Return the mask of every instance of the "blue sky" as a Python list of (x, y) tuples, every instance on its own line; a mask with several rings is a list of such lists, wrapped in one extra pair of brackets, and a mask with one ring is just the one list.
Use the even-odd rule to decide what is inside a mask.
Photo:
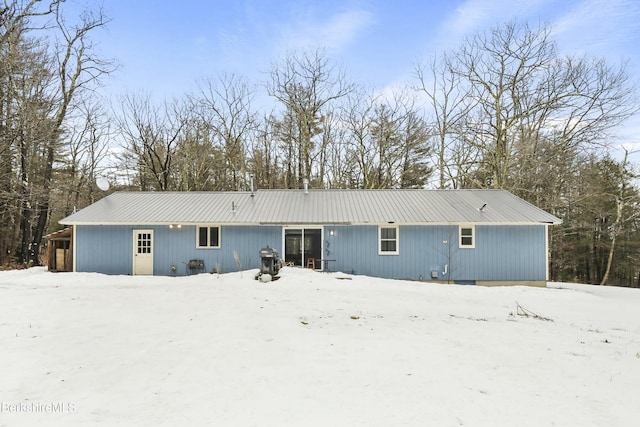
[[(107, 91), (112, 95), (129, 91), (149, 91), (160, 97), (178, 96), (195, 89), (196, 80), (222, 73), (234, 73), (246, 76), (252, 82), (264, 81), (273, 62), (279, 61), (289, 50), (318, 46), (325, 48), (329, 57), (344, 66), (348, 75), (355, 81), (380, 90), (412, 81), (413, 68), (417, 62), (439, 52), (456, 47), (464, 36), (514, 18), (531, 24), (548, 23), (553, 26), (560, 53), (601, 55), (614, 63), (628, 59), (629, 71), (637, 80), (640, 76), (640, 0), (628, 0), (335, 0), (322, 1), (300, 0), (238, 0), (230, 1), (208, 0), (106, 0), (103, 7), (111, 20), (106, 31), (96, 34), (102, 53), (119, 61), (121, 69), (105, 82)], [(96, 2), (89, 0), (67, 0), (72, 7)]]

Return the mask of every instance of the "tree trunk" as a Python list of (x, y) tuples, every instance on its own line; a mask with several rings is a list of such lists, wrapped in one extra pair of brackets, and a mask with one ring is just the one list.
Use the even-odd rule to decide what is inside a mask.
[(20, 142), (20, 168), (21, 190), (21, 207), (22, 211), (20, 228), (21, 236), (20, 247), (18, 255), (18, 262), (21, 264), (27, 264), (29, 260), (29, 255), (31, 236), (31, 218), (32, 212), (29, 191), (29, 178), (27, 170), (27, 160), (28, 152), (23, 131), (19, 138)]
[(605, 272), (602, 279), (600, 283), (603, 286), (608, 285), (608, 282), (613, 260), (617, 238), (618, 236), (622, 218), (622, 214), (624, 205), (623, 201), (620, 198), (617, 202), (617, 206), (616, 219), (613, 225), (613, 234), (611, 244), (609, 251)]
[(47, 150), (47, 161), (44, 176), (44, 182), (42, 192), (42, 200), (38, 205), (38, 215), (35, 229), (33, 235), (29, 256), (29, 261), (32, 266), (40, 266), (40, 245), (44, 236), (49, 217), (51, 190), (50, 191), (53, 173), (54, 151), (53, 143), (50, 144)]

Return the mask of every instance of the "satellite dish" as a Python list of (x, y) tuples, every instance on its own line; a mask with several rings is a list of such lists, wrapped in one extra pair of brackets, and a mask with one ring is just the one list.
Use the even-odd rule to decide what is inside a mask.
[(96, 180), (96, 184), (99, 189), (103, 191), (107, 191), (110, 187), (109, 181), (106, 178), (102, 177), (98, 177)]

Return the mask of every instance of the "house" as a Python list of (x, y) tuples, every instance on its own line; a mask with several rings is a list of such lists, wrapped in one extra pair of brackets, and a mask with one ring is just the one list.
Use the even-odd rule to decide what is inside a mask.
[(259, 190), (254, 192), (117, 192), (63, 219), (59, 223), (73, 227), (73, 271), (114, 274), (181, 275), (203, 272), (225, 272), (258, 268), (260, 249), (267, 246), (276, 249), (284, 262), (290, 265), (378, 277), (488, 285), (505, 284), (545, 285), (548, 275), (548, 227), (560, 223), (559, 219), (504, 190)]

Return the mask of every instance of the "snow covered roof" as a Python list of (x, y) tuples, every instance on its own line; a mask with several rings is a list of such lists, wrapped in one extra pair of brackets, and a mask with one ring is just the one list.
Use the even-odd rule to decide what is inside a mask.
[(500, 224), (561, 223), (560, 219), (503, 190), (406, 190), (287, 190), (258, 190), (253, 193), (247, 192), (117, 192), (61, 220), (61, 224), (69, 225), (108, 224), (198, 224), (202, 223), (235, 224), (374, 224), (390, 223), (403, 224), (450, 223)]

